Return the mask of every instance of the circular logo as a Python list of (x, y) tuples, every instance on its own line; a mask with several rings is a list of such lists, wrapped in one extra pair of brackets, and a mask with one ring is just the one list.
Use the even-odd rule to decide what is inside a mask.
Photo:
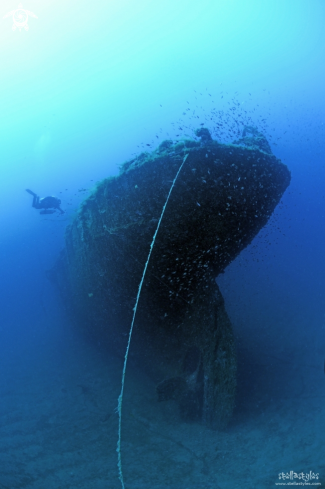
[(20, 28), (24, 27), (28, 29), (27, 20), (28, 22), (28, 16), (27, 12), (23, 9), (18, 9), (14, 12), (13, 16), (14, 26)]

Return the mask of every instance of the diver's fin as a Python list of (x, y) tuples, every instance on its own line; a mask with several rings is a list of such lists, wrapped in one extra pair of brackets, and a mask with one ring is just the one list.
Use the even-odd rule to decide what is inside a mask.
[(36, 194), (29, 189), (26, 189), (27, 192), (35, 197), (38, 195)]

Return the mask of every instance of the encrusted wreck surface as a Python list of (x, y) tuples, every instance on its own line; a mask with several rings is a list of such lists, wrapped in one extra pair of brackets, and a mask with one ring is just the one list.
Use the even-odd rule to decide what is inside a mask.
[(182, 418), (190, 420), (201, 419), (209, 425), (217, 427), (225, 426), (233, 410), (236, 384), (236, 359), (232, 330), (215, 278), (252, 240), (268, 220), (290, 181), (290, 174), (286, 166), (271, 153), (267, 141), (261, 135), (247, 130), (239, 144), (224, 145), (212, 140), (206, 128), (196, 132), (202, 141), (186, 140), (176, 143), (164, 141), (155, 152), (143, 154), (123, 165), (120, 176), (102, 181), (93, 194), (82, 205), (77, 216), (66, 231), (66, 246), (51, 274), (81, 328), (104, 341), (120, 354), (124, 353), (137, 292), (154, 233), (169, 190), (184, 157), (188, 155), (171, 194), (153, 249), (139, 303), (130, 355), (135, 354), (152, 373), (157, 380), (157, 391), (159, 400), (174, 399), (178, 404)]

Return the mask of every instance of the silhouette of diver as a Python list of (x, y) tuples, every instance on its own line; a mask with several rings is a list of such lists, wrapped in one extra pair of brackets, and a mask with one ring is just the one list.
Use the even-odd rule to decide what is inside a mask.
[(43, 198), (41, 198), (36, 194), (30, 190), (26, 189), (27, 192), (33, 196), (32, 208), (33, 207), (37, 209), (42, 209), (39, 214), (52, 214), (56, 212), (57, 209), (62, 215), (65, 212), (60, 208), (61, 200), (57, 198), (52, 196), (48, 196)]

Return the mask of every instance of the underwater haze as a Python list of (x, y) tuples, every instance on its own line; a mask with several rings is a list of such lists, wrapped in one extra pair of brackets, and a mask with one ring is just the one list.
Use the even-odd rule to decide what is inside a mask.
[[(2, 0), (0, 7), (0, 267), (0, 489), (164, 489), (268, 489), (280, 484), (325, 486), (325, 123), (325, 2), (321, 0), (125, 0), (68, 0)], [(213, 431), (202, 422), (187, 422), (180, 417), (173, 401), (158, 402), (155, 381), (135, 362), (127, 364), (122, 417), (122, 481), (117, 466), (118, 419), (117, 410), (124, 356), (108, 350), (104, 342), (83, 336), (62, 295), (48, 277), (65, 245), (65, 230), (79, 213), (81, 203), (95, 192), (102, 179), (119, 175), (121, 164), (143, 153), (155, 151), (164, 140), (196, 139), (195, 130), (205, 127), (219, 143), (229, 144), (240, 138), (245, 126), (254, 126), (268, 141), (273, 152), (291, 171), (291, 182), (267, 224), (217, 279), (234, 332), (238, 362), (235, 410), (227, 428)], [(60, 207), (45, 207), (37, 199), (52, 196), (61, 201)]]

